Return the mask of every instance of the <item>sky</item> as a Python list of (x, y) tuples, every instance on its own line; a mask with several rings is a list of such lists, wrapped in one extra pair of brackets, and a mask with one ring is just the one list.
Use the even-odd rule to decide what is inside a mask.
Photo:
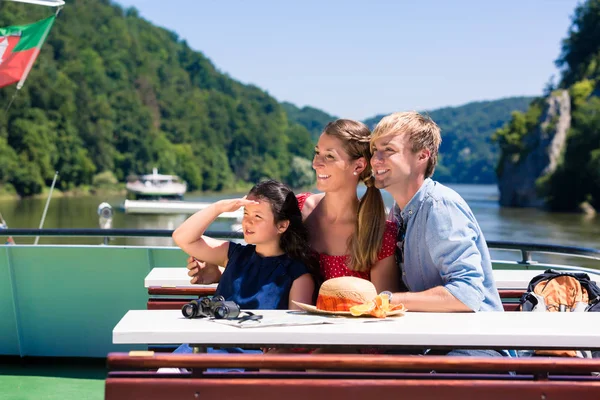
[(288, 101), (302, 107), (306, 105), (318, 108), (337, 117), (363, 119), (379, 114), (407, 110), (432, 110), (439, 107), (460, 105), (468, 102), (523, 95), (540, 95), (552, 75), (558, 80), (560, 73), (554, 63), (560, 54), (561, 42), (567, 35), (578, 0), (374, 0), (370, 1), (348, 0), (116, 0), (124, 8), (135, 7), (141, 16), (156, 25), (177, 33), (192, 49), (200, 51), (214, 63), (218, 70), (241, 82), (257, 85), (280, 101)]

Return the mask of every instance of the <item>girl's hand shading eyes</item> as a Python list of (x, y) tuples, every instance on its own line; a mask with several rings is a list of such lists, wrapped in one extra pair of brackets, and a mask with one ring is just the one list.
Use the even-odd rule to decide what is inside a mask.
[(232, 212), (237, 210), (242, 207), (249, 205), (258, 205), (260, 202), (253, 200), (248, 200), (245, 195), (243, 198), (233, 199), (229, 199), (221, 200), (216, 203), (218, 209), (221, 213), (226, 212)]

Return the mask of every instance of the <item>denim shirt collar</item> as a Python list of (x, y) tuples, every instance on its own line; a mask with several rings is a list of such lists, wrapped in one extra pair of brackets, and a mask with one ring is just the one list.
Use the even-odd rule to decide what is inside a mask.
[(412, 198), (407, 204), (403, 210), (401, 210), (400, 215), (405, 224), (408, 224), (408, 221), (414, 216), (421, 206), (424, 200), (429, 193), (434, 184), (433, 180), (430, 178), (426, 178), (422, 185)]

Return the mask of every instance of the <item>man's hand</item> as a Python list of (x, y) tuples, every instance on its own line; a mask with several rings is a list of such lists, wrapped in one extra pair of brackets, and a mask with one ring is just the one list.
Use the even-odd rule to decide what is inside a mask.
[(209, 264), (202, 261), (199, 261), (194, 258), (190, 256), (187, 261), (188, 261), (187, 267), (188, 271), (188, 274), (191, 278), (189, 283), (196, 284), (207, 284), (218, 283), (220, 279), (222, 273), (220, 269), (217, 265), (213, 264)]

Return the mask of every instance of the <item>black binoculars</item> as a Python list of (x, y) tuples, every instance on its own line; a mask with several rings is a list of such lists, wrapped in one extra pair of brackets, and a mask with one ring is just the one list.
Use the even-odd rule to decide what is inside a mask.
[(182, 308), (182, 313), (184, 317), (189, 319), (194, 318), (202, 318), (209, 317), (217, 319), (234, 319), (238, 317), (241, 311), (239, 305), (232, 301), (227, 301), (221, 296), (215, 296), (211, 297), (203, 297), (185, 304)]

